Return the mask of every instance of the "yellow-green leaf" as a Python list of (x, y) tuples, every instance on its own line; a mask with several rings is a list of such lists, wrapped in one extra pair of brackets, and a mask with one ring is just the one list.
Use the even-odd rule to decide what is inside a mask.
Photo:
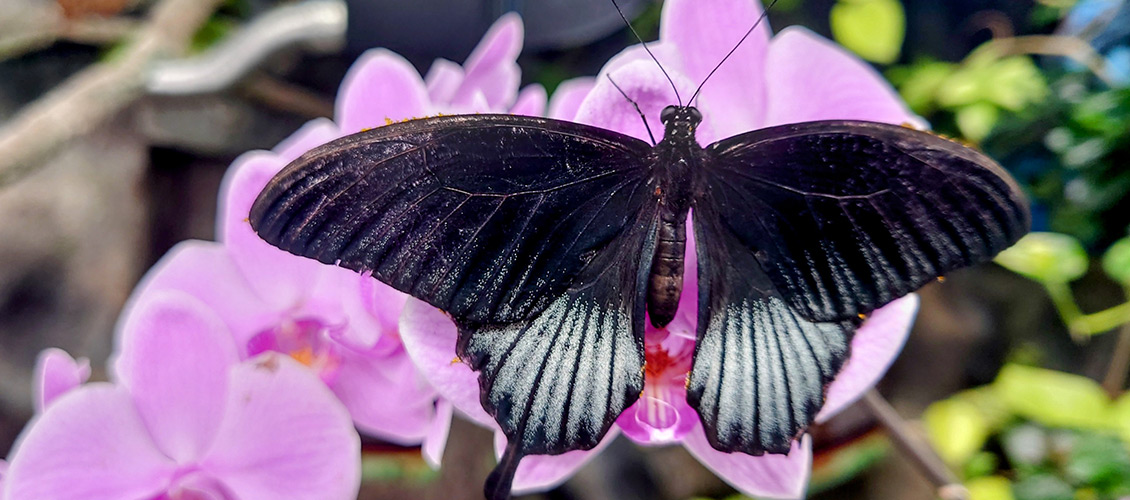
[(978, 102), (961, 107), (955, 111), (955, 117), (956, 123), (964, 138), (974, 142), (981, 142), (992, 130), (999, 118), (999, 108), (994, 104), (986, 102)]
[(1112, 402), (1099, 384), (1089, 378), (1057, 371), (1019, 365), (1006, 365), (1001, 371), (993, 385), (1000, 398), (1013, 412), (1036, 422), (1052, 427), (1091, 429), (1110, 429), (1114, 427)]
[(988, 476), (974, 479), (969, 481), (965, 484), (969, 492), (969, 496), (970, 500), (1013, 500), (1011, 484), (1007, 478), (999, 476)]
[(959, 466), (980, 449), (989, 435), (990, 428), (988, 422), (975, 405), (965, 401), (953, 398), (932, 403), (923, 414), (923, 421), (929, 439), (942, 458), (948, 463), (954, 466)]
[(890, 64), (898, 59), (905, 35), (906, 23), (904, 9), (899, 0), (841, 0), (831, 9), (830, 20), (832, 33), (836, 41), (865, 59), (882, 64)]
[(1117, 241), (1107, 249), (1102, 259), (1102, 265), (1105, 272), (1112, 278), (1125, 286), (1130, 287), (1130, 237), (1126, 237)]
[(1012, 271), (1042, 283), (1066, 283), (1077, 279), (1086, 272), (1089, 260), (1086, 251), (1077, 239), (1064, 234), (1045, 232), (1034, 232), (1025, 236), (1014, 245), (997, 256), (995, 262)]
[(910, 68), (905, 78), (899, 86), (899, 91), (908, 106), (917, 113), (926, 114), (935, 108), (935, 95), (956, 67), (953, 63), (930, 61), (916, 64)]
[(1115, 426), (1120, 435), (1125, 443), (1130, 447), (1130, 392), (1124, 394), (1115, 402), (1114, 409), (1112, 413)]

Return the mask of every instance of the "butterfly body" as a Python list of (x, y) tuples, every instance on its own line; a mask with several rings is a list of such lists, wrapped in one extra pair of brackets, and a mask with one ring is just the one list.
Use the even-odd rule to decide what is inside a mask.
[(694, 133), (701, 120), (701, 115), (696, 108), (670, 106), (660, 115), (666, 128), (663, 139), (654, 147), (652, 168), (656, 181), (656, 196), (658, 200), (658, 233), (656, 237), (656, 251), (651, 263), (647, 297), (647, 310), (651, 323), (657, 327), (665, 327), (674, 317), (682, 291), (686, 237), (686, 219), (695, 194), (694, 170), (703, 162), (704, 150), (696, 141)]

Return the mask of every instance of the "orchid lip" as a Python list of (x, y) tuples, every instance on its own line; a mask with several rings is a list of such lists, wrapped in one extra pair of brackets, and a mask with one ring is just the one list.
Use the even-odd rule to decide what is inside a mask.
[(313, 369), (325, 383), (330, 383), (335, 379), (342, 360), (339, 351), (340, 347), (334, 339), (342, 337), (340, 332), (345, 329), (345, 325), (331, 325), (319, 319), (305, 317), (301, 318), (285, 318), (280, 322), (271, 327), (261, 331), (249, 339), (246, 346), (249, 358), (270, 350), (288, 355), (300, 363)]

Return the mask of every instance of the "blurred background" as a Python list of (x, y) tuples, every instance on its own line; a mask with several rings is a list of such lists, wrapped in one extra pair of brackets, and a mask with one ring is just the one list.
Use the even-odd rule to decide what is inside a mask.
[[(7, 450), (32, 412), (31, 373), (37, 352), (52, 345), (91, 359), (96, 379), (102, 378), (116, 319), (137, 278), (175, 243), (188, 238), (212, 239), (219, 181), (234, 157), (251, 149), (270, 148), (311, 118), (332, 115), (336, 88), (355, 57), (370, 47), (389, 47), (425, 71), (437, 56), (461, 62), (499, 14), (518, 10), (526, 25), (522, 83), (540, 82), (551, 92), (565, 78), (595, 74), (607, 59), (635, 41), (607, 0), (314, 0), (304, 1), (0, 0), (0, 450)], [(879, 387), (915, 433), (928, 440), (977, 500), (1094, 500), (1130, 497), (1130, 400), (1123, 394), (1130, 365), (1130, 238), (1130, 2), (1114, 0), (780, 0), (768, 18), (775, 30), (797, 23), (833, 39), (874, 64), (937, 131), (977, 146), (998, 160), (1017, 178), (1033, 202), (1034, 229), (1041, 232), (992, 264), (954, 273), (922, 290), (923, 306), (908, 346)], [(854, 408), (813, 431), (817, 448), (810, 496), (822, 499), (937, 498), (932, 484), (900, 454), (864, 408)], [(734, 492), (679, 447), (646, 449), (619, 440), (564, 486), (531, 499), (651, 499), (730, 498)], [(429, 470), (416, 449), (367, 442), (362, 498), (476, 499), (493, 461), (488, 432), (457, 421), (441, 472)], [(622, 6), (646, 40), (658, 36), (660, 1), (622, 0)], [(183, 9), (167, 27), (146, 25), (157, 9)], [(69, 98), (81, 102), (74, 113), (35, 120)]]

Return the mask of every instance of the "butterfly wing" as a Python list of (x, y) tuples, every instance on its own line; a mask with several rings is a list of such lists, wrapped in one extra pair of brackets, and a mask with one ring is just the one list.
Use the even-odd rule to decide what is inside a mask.
[(263, 239), (289, 252), (372, 275), (395, 288), (437, 306), (458, 319), (481, 323), (507, 323), (530, 318), (545, 308), (568, 287), (587, 262), (635, 220), (642, 200), (628, 195), (644, 181), (648, 173), (644, 160), (651, 148), (646, 143), (624, 135), (575, 123), (508, 115), (464, 115), (403, 122), (344, 137), (313, 150), (293, 162), (269, 183), (253, 205), (249, 221)]
[(862, 122), (812, 122), (771, 128), (740, 135), (711, 145), (696, 176), (698, 191), (694, 214), (700, 277), (698, 344), (687, 398), (700, 414), (712, 445), (722, 451), (787, 452), (790, 441), (808, 426), (823, 403), (824, 390), (846, 359), (851, 335), (862, 316), (951, 270), (988, 260), (1027, 233), (1029, 220), (1022, 194), (1004, 171), (986, 156), (937, 136), (897, 126)]
[(554, 454), (595, 447), (617, 416), (637, 399), (643, 387), (643, 339), (646, 280), (655, 243), (657, 203), (650, 174), (651, 146), (628, 136), (572, 123), (505, 115), (478, 115), (412, 121), (346, 137), (305, 154), (273, 179), (253, 205), (250, 221), (265, 240), (290, 252), (361, 271), (450, 313), (459, 328), (459, 356), (479, 372), (481, 402), (509, 438), (507, 451), (487, 485), (487, 498), (506, 499), (520, 458), (530, 454)]

